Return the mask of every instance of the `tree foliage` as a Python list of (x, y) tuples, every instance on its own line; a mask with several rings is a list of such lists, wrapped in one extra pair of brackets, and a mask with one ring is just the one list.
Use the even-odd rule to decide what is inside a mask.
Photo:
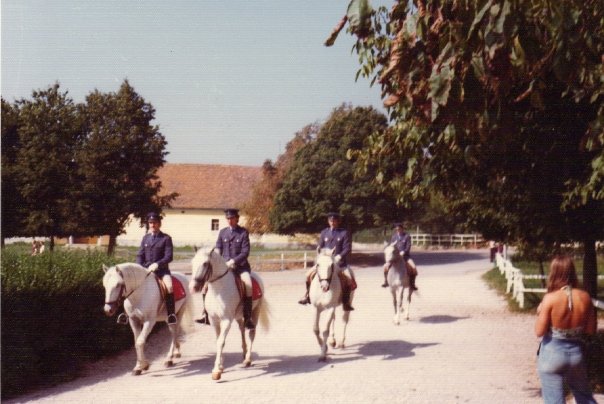
[(176, 195), (159, 196), (161, 185), (156, 174), (164, 162), (166, 141), (157, 126), (152, 125), (155, 109), (141, 97), (125, 80), (117, 93), (90, 92), (85, 103), (78, 105), (56, 84), (44, 90), (34, 91), (31, 99), (21, 99), (12, 104), (2, 101), (2, 238), (14, 236), (32, 236), (51, 237), (51, 249), (55, 236), (84, 235), (110, 235), (109, 254), (113, 251), (116, 237), (121, 234), (131, 215), (142, 219), (149, 210), (158, 210), (167, 205)]
[[(376, 181), (397, 194), (400, 202), (407, 203), (435, 187), (450, 199), (452, 209), (467, 210), (467, 220), (486, 233), (531, 244), (555, 245), (568, 240), (583, 241), (587, 255), (597, 237), (604, 236), (604, 86), (602, 73), (604, 48), (604, 4), (600, 1), (467, 0), (457, 1), (416, 0), (396, 2), (390, 11), (383, 8), (370, 12), (372, 23), (369, 35), (360, 36), (355, 46), (362, 64), (359, 72), (381, 85), (384, 99), (394, 123), (386, 132), (376, 133), (354, 154), (365, 171), (377, 167)], [(584, 274), (588, 290), (594, 294), (596, 268), (586, 264)], [(405, 171), (395, 170), (382, 163), (385, 156), (393, 156), (407, 166)]]
[(156, 174), (158, 170), (164, 163), (166, 140), (157, 127), (151, 123), (154, 119), (155, 111), (152, 105), (146, 102), (126, 80), (116, 93), (101, 93), (97, 89), (87, 96), (84, 111), (86, 126), (86, 137), (79, 151), (77, 161), (82, 184), (79, 194), (80, 210), (87, 219), (88, 225), (98, 234), (108, 234), (110, 238), (110, 252), (115, 244), (115, 238), (121, 234), (131, 214), (141, 219), (150, 211), (166, 206), (176, 195), (169, 195), (163, 198), (158, 197), (161, 185)]
[(371, 227), (390, 221), (398, 214), (394, 200), (379, 193), (369, 179), (376, 174), (369, 172), (361, 176), (355, 175), (354, 161), (346, 159), (348, 150), (358, 148), (363, 144), (364, 139), (374, 132), (384, 130), (387, 124), (385, 116), (370, 107), (354, 107), (343, 105), (334, 110), (326, 121), (321, 125), (316, 138), (302, 147), (297, 153), (283, 180), (282, 184), (275, 196), (274, 205), (269, 214), (271, 228), (279, 233), (290, 234), (297, 232), (317, 232), (326, 222), (326, 213), (330, 211), (339, 211), (345, 218), (346, 225), (353, 230), (362, 226)]
[(320, 126), (317, 123), (308, 125), (294, 135), (294, 138), (287, 143), (284, 153), (280, 155), (275, 163), (270, 160), (266, 160), (263, 165), (262, 179), (254, 186), (250, 199), (246, 201), (242, 208), (246, 215), (247, 220), (246, 226), (252, 233), (263, 234), (273, 231), (270, 225), (269, 214), (274, 205), (274, 197), (281, 185), (285, 176), (293, 162), (297, 151), (316, 138)]

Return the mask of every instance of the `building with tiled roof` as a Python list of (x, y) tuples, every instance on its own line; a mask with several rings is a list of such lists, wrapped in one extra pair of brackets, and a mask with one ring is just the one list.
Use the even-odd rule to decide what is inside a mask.
[[(254, 185), (262, 178), (262, 167), (227, 165), (185, 164), (166, 164), (157, 172), (162, 185), (161, 195), (176, 193), (180, 194), (171, 203), (171, 207), (163, 210), (162, 230), (171, 236), (175, 245), (214, 245), (219, 229), (228, 225), (224, 216), (224, 208), (240, 208), (251, 195)], [(133, 220), (126, 228), (126, 233), (118, 237), (118, 245), (138, 245), (146, 230), (137, 220)], [(240, 225), (245, 225), (245, 217), (241, 216)]]

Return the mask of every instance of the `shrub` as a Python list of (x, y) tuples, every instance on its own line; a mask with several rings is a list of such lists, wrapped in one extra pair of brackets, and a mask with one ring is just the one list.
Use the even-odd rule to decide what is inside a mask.
[(104, 300), (104, 289), (102, 285), (102, 264), (113, 265), (112, 259), (103, 253), (91, 251), (57, 251), (34, 256), (9, 247), (3, 249), (1, 258), (2, 350), (2, 398), (23, 394), (28, 388), (57, 383), (75, 377), (83, 364), (91, 360), (122, 351), (133, 344), (130, 328), (117, 326), (114, 319), (106, 317), (102, 311)]

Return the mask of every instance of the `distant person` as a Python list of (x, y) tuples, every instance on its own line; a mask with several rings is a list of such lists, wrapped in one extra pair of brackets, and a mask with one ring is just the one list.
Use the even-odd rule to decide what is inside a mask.
[[(352, 247), (351, 239), (347, 230), (340, 227), (341, 221), (341, 217), (339, 213), (335, 212), (329, 212), (327, 216), (329, 226), (322, 231), (320, 235), (317, 249), (320, 250), (325, 248), (334, 249), (335, 256), (334, 260), (339, 270), (345, 277), (347, 281), (342, 283), (342, 302), (343, 310), (348, 311), (355, 310), (351, 305), (351, 293), (354, 286), (354, 276), (351, 270), (347, 264), (347, 256), (351, 253)], [(300, 304), (305, 305), (310, 303), (309, 290), (312, 279), (316, 271), (313, 266), (306, 274), (306, 291), (304, 297), (297, 302)]]
[[(159, 214), (150, 212), (147, 216), (147, 221), (150, 231), (143, 238), (136, 258), (136, 262), (151, 271), (164, 282), (167, 290), (166, 299), (166, 307), (168, 316), (167, 320), (168, 324), (176, 324), (177, 320), (175, 313), (175, 306), (171, 274), (168, 264), (173, 260), (173, 245), (171, 237), (160, 230), (161, 226), (161, 218)], [(128, 324), (128, 317), (123, 311), (118, 317), (117, 322), (120, 324)]]
[(567, 256), (557, 256), (551, 262), (547, 288), (547, 292), (537, 310), (537, 318), (535, 326), (535, 332), (538, 337), (543, 337), (538, 352), (538, 370), (542, 386), (542, 396), (546, 404), (553, 403), (565, 403), (564, 384), (568, 385), (577, 403), (596, 403), (592, 394), (588, 380), (583, 352), (584, 347), (581, 335), (596, 333), (596, 314), (589, 294), (582, 290), (577, 288), (577, 278), (575, 269), (572, 259)]
[[(403, 223), (398, 222), (393, 224), (395, 231), (391, 238), (390, 244), (395, 243), (396, 247), (400, 253), (401, 257), (405, 260), (406, 265), (409, 276), (410, 288), (414, 291), (418, 290), (415, 284), (415, 281), (418, 274), (417, 268), (410, 256), (410, 252), (412, 243), (411, 236), (404, 231)], [(384, 287), (388, 287), (387, 275), (388, 273), (389, 267), (386, 263), (383, 268), (384, 276), (384, 283), (380, 286)]]
[(495, 260), (496, 254), (498, 249), (497, 244), (494, 240), (491, 240), (488, 242), (490, 254), (490, 261), (492, 264)]

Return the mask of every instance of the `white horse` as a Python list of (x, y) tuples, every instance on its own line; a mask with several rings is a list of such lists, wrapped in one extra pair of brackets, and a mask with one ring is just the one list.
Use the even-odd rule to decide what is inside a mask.
[[(342, 310), (342, 287), (336, 263), (335, 264), (333, 253), (335, 249), (330, 250), (324, 249), (317, 255), (315, 269), (316, 267), (316, 274), (311, 282), (309, 293), (310, 302), (316, 308), (313, 330), (321, 350), (319, 361), (326, 361), (327, 357), (327, 345), (334, 347), (344, 348), (345, 344), (346, 329), (349, 320), (350, 312)], [(341, 321), (342, 331), (340, 342), (336, 342), (335, 333), (335, 321), (337, 317)], [(351, 301), (354, 293), (351, 290)], [(325, 313), (323, 317), (321, 315)]]
[(395, 313), (393, 319), (394, 324), (399, 325), (401, 316), (404, 311), (404, 290), (407, 289), (407, 308), (406, 319), (409, 320), (409, 313), (411, 298), (413, 291), (410, 285), (410, 280), (406, 264), (395, 243), (386, 246), (384, 250), (385, 267), (388, 268), (387, 278), (393, 300), (394, 309)]
[[(192, 260), (192, 268), (193, 276), (188, 287), (193, 291), (200, 291), (204, 285), (208, 285), (205, 301), (206, 310), (211, 324), (214, 328), (216, 335), (216, 356), (212, 376), (212, 380), (219, 380), (224, 369), (223, 351), (226, 338), (234, 320), (238, 323), (241, 334), (243, 354), (243, 365), (248, 368), (252, 362), (252, 347), (256, 332), (255, 328), (250, 330), (244, 327), (243, 310), (243, 303), (236, 284), (236, 275), (227, 267), (224, 259), (215, 249), (199, 249)], [(268, 303), (264, 297), (264, 286), (260, 277), (255, 273), (251, 273), (251, 277), (257, 281), (262, 293), (262, 297), (253, 301), (252, 318), (253, 323), (259, 325), (267, 331), (269, 327), (269, 310)]]
[[(107, 316), (113, 316), (116, 312), (120, 302), (124, 299), (124, 307), (133, 333), (137, 358), (136, 364), (132, 371), (133, 375), (139, 375), (144, 371), (148, 370), (150, 364), (145, 357), (144, 350), (146, 340), (157, 321), (167, 321), (167, 313), (155, 275), (137, 263), (122, 263), (109, 268), (103, 265), (104, 272), (103, 285), (105, 289), (105, 300), (104, 311)], [(171, 335), (171, 345), (165, 361), (165, 367), (173, 366), (173, 359), (180, 357), (179, 331), (185, 332), (192, 329), (193, 298), (187, 293), (185, 297), (175, 302), (175, 309), (177, 316), (177, 324), (168, 325)], [(172, 272), (172, 276), (180, 281), (186, 292), (187, 279), (184, 275)]]

